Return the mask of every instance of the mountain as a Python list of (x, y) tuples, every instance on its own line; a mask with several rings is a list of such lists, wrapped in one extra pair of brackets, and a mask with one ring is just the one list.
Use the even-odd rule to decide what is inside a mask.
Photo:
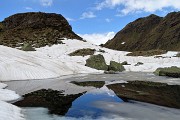
[(144, 51), (156, 49), (179, 51), (180, 51), (180, 12), (173, 12), (168, 14), (164, 17), (160, 17), (153, 14), (147, 17), (141, 18), (138, 19), (133, 22), (132, 22), (127, 25), (120, 31), (116, 34), (114, 38), (108, 41), (104, 46), (111, 49), (127, 51)]
[(28, 43), (33, 45), (33, 47), (41, 47), (46, 45), (50, 45), (60, 43), (63, 38), (73, 39), (77, 39), (82, 40), (82, 38), (75, 34), (72, 30), (72, 28), (67, 21), (62, 15), (53, 13), (32, 12), (31, 12), (27, 13), (21, 13), (13, 15), (5, 19), (4, 21), (0, 22), (0, 45), (3, 45), (11, 47), (19, 47), (24, 43)]

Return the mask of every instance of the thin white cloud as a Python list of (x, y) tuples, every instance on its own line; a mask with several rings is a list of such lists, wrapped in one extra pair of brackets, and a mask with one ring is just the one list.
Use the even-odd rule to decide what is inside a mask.
[(112, 19), (106, 18), (105, 21), (109, 23), (110, 21), (111, 23)]
[(105, 8), (113, 8), (118, 7), (119, 11), (119, 14), (123, 14), (125, 15), (130, 13), (143, 12), (154, 12), (159, 10), (161, 11), (165, 9), (165, 8), (169, 8), (177, 10), (180, 10), (180, 1), (178, 0), (105, 0), (102, 2), (97, 4), (96, 6), (96, 10), (101, 10)]
[(33, 8), (29, 7), (25, 7), (26, 10), (33, 10)]
[(115, 36), (115, 32), (107, 32), (109, 33), (104, 33), (100, 34), (96, 33), (92, 34), (79, 34), (79, 36), (80, 36), (84, 39), (94, 44), (98, 45), (106, 43), (107, 41), (111, 39)]
[(48, 6), (52, 6), (53, 2), (53, 0), (40, 0), (40, 4), (43, 6), (48, 7)]
[(75, 19), (67, 17), (66, 16), (67, 21), (75, 21)]
[(93, 12), (89, 11), (90, 12), (85, 12), (81, 15), (80, 19), (93, 18), (97, 17), (96, 16)]

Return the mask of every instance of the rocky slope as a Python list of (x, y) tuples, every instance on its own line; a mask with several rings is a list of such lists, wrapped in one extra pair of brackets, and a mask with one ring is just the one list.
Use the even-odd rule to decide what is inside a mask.
[(172, 12), (163, 18), (155, 15), (151, 15), (147, 17), (141, 18), (138, 19), (133, 22), (129, 23), (126, 27), (117, 33), (113, 39), (108, 41), (104, 46), (108, 48), (117, 50), (134, 51), (143, 51), (155, 49), (170, 50), (180, 51), (180, 12)]
[(62, 38), (74, 39), (78, 39), (82, 40), (82, 38), (75, 34), (72, 30), (72, 28), (67, 21), (62, 15), (58, 14), (50, 13), (34, 12), (30, 12), (28, 13), (22, 13), (13, 15), (5, 19), (4, 21), (0, 22), (0, 45), (3, 45), (11, 47), (20, 47), (23, 43), (27, 43), (31, 44), (35, 47), (41, 47), (46, 45), (50, 45), (60, 43)]

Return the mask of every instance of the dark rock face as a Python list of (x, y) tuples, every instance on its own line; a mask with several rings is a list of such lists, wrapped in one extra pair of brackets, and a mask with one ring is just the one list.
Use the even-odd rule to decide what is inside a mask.
[(117, 96), (118, 96), (124, 100), (125, 101), (131, 100), (135, 100), (145, 102), (168, 107), (176, 108), (180, 109), (180, 90), (180, 86), (178, 85), (168, 85), (164, 83), (147, 82), (143, 81), (128, 81), (128, 83), (123, 83), (108, 85), (107, 87), (115, 92)]
[(47, 90), (43, 89), (41, 90), (40, 90), (24, 95), (24, 99), (15, 103), (14, 104), (20, 107), (44, 107), (49, 109), (49, 113), (52, 114), (65, 115), (69, 109), (72, 105), (72, 102), (76, 99), (82, 95), (84, 94), (82, 93), (81, 93), (73, 95), (68, 95), (64, 96), (61, 91), (58, 91), (49, 89)]
[[(129, 23), (126, 27), (117, 33), (113, 39), (108, 41), (104, 46), (111, 49), (129, 51), (144, 51), (156, 49), (167, 50), (175, 50), (179, 51), (180, 49), (180, 12), (172, 12), (167, 15), (167, 16), (163, 18), (155, 15), (151, 15), (147, 17), (141, 18), (138, 19), (133, 22)], [(126, 43), (124, 44), (120, 44), (124, 42)]]
[(99, 70), (108, 70), (108, 67), (103, 56), (104, 55), (97, 54), (99, 55), (95, 55), (89, 56), (91, 57), (87, 59), (86, 62), (86, 66)]
[(62, 15), (53, 13), (29, 12), (31, 13), (22, 13), (13, 15), (5, 19), (4, 21), (0, 22), (0, 44), (3, 45), (11, 47), (19, 47), (19, 43), (25, 43), (23, 42), (29, 43), (35, 47), (41, 47), (50, 44), (58, 44), (62, 38), (77, 39), (82, 40), (82, 38), (75, 34), (72, 30), (72, 28), (67, 21)]

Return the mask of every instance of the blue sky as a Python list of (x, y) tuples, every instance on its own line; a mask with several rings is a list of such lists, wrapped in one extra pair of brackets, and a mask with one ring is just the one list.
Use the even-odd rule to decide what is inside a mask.
[[(105, 36), (109, 35), (110, 37), (114, 36), (112, 34), (113, 31), (115, 33), (122, 29), (125, 25), (134, 20), (140, 17), (144, 17), (149, 15), (153, 13), (158, 15), (163, 16), (172, 11), (176, 11), (180, 10), (180, 0), (0, 0), (0, 12), (1, 10), (0, 21), (1, 21), (5, 18), (16, 13), (31, 12), (38, 12), (38, 11), (51, 13), (55, 13), (62, 14), (69, 22), (72, 26), (74, 31), (78, 34), (85, 35), (91, 37), (87, 35), (94, 35), (92, 36), (100, 35)], [(111, 33), (110, 35), (107, 33)]]

